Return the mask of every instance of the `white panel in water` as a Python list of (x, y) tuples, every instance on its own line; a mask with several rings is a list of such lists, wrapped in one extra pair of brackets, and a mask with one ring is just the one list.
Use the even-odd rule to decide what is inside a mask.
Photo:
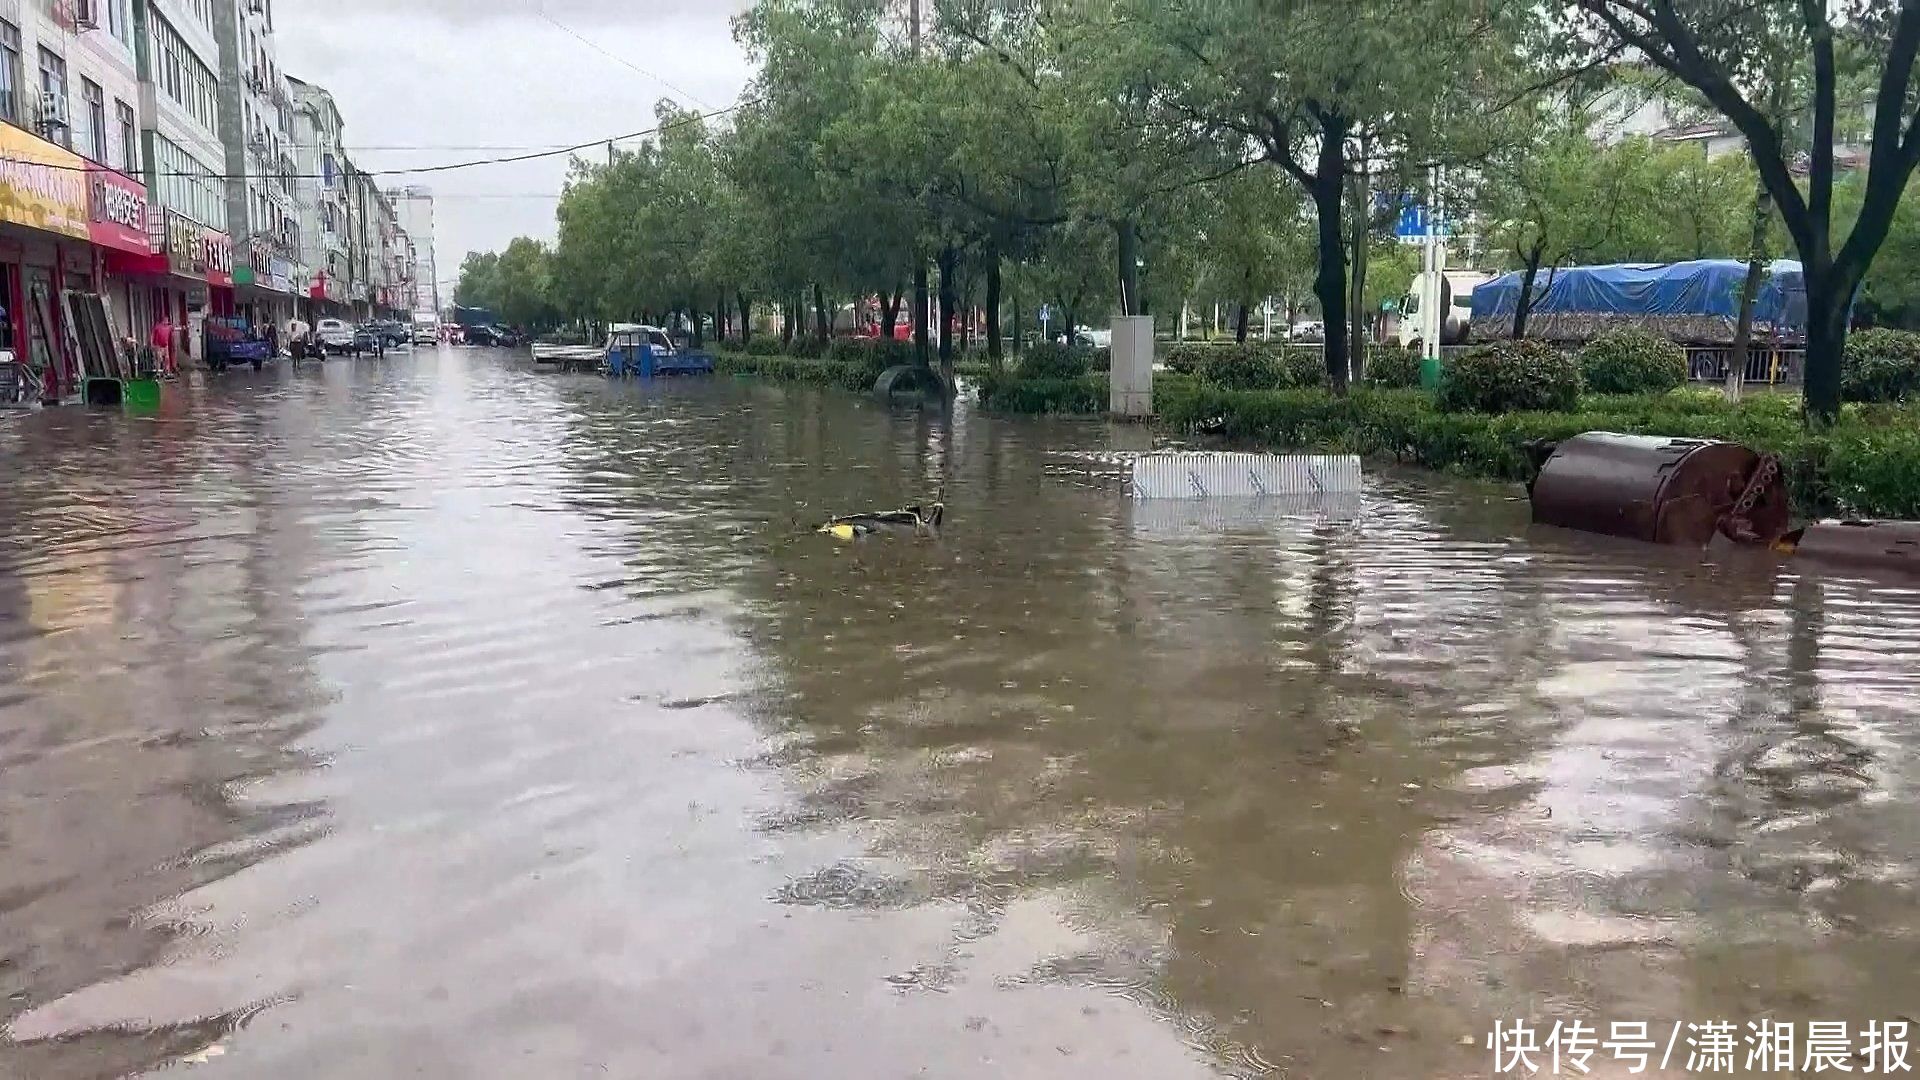
[(1133, 494), (1139, 499), (1196, 499), (1355, 493), (1361, 488), (1360, 458), (1353, 455), (1278, 455), (1218, 452), (1180, 452), (1144, 455), (1133, 464)]

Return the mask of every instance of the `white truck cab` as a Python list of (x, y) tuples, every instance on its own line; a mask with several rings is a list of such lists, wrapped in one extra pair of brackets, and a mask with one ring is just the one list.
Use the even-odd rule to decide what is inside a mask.
[(1422, 343), (1423, 328), (1426, 324), (1425, 305), (1436, 302), (1440, 307), (1441, 345), (1463, 344), (1467, 337), (1471, 312), (1471, 296), (1476, 288), (1493, 279), (1494, 275), (1477, 270), (1444, 270), (1436, 273), (1430, 271), (1416, 275), (1407, 295), (1402, 299), (1397, 338), (1402, 346), (1411, 347)]

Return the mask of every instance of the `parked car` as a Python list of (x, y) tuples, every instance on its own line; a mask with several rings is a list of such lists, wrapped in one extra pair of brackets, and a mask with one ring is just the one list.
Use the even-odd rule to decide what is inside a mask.
[(471, 325), (464, 328), (464, 341), (469, 344), (486, 347), (511, 347), (512, 342), (510, 334), (498, 327), (487, 325)]
[(317, 321), (314, 333), (321, 346), (326, 352), (334, 354), (345, 354), (353, 351), (354, 337), (353, 328), (343, 320), (332, 318), (327, 318)]
[(389, 346), (407, 345), (411, 339), (411, 335), (407, 326), (396, 320), (386, 319), (375, 320), (370, 324), (384, 339)]
[(1288, 336), (1290, 340), (1298, 342), (1321, 342), (1325, 340), (1325, 328), (1323, 322), (1316, 320), (1308, 320), (1295, 323), (1291, 328)]

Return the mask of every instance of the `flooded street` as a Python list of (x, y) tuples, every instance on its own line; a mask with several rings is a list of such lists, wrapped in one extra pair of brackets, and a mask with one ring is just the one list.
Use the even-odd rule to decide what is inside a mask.
[[(186, 1066), (205, 1077), (1449, 1077), (1489, 1076), (1493, 1022), (1880, 1020), (1920, 1010), (1920, 590), (1533, 529), (1516, 489), (1372, 473), (1364, 499), (1300, 514), (1140, 506), (1049, 461), (1046, 451), (1138, 445), (1134, 429), (893, 413), (848, 395), (720, 380), (647, 386), (543, 375), (500, 355), (473, 350), (246, 374), (176, 391), (153, 418), (72, 409), (1, 420), (0, 539), (0, 1077), (67, 1080)], [(942, 497), (948, 525), (940, 540), (840, 544), (810, 531), (825, 516)]]

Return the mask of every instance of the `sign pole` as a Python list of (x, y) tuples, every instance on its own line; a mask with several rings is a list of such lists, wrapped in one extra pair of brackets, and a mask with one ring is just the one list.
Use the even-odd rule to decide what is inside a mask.
[(1440, 309), (1445, 293), (1441, 277), (1442, 261), (1439, 251), (1438, 229), (1439, 207), (1439, 172), (1437, 165), (1429, 169), (1429, 193), (1423, 241), (1423, 266), (1421, 298), (1422, 343), (1421, 386), (1431, 389), (1437, 388), (1440, 380), (1440, 340), (1444, 325)]

